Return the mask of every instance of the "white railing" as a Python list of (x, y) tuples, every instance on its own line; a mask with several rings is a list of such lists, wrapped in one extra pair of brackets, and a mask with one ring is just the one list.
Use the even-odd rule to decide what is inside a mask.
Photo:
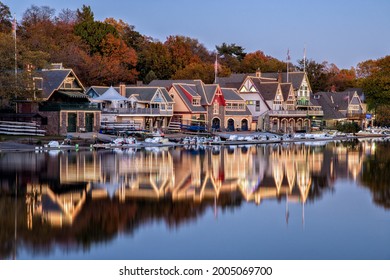
[(104, 108), (103, 110), (102, 108), (102, 113), (114, 113), (121, 114), (138, 115), (151, 116), (149, 115), (158, 116), (172, 116), (173, 114), (173, 110), (162, 110), (159, 108)]

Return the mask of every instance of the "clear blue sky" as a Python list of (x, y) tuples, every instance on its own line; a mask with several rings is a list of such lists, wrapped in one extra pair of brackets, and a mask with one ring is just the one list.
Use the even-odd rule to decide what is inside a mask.
[(390, 54), (390, 0), (349, 0), (279, 0), (275, 1), (267, 0), (149, 0), (86, 1), (70, 0), (65, 1), (43, 0), (0, 0), (6, 5), (10, 7), (12, 13), (16, 14), (17, 19), (21, 20), (24, 11), (32, 5), (43, 6), (49, 6), (56, 9), (57, 14), (61, 9), (68, 8), (74, 10), (81, 8), (83, 4), (91, 6), (97, 20), (103, 20), (108, 17), (122, 20), (134, 26), (141, 33), (163, 41), (170, 35), (183, 35), (197, 39), (210, 50), (214, 50), (215, 46), (224, 43), (234, 43), (245, 48), (246, 53), (258, 50), (282, 60), (286, 59), (287, 49), (290, 49), (290, 56), (294, 63), (303, 57), (303, 49), (306, 44), (307, 57), (318, 62), (327, 61), (335, 64), (340, 68), (349, 68), (364, 60), (380, 58)]

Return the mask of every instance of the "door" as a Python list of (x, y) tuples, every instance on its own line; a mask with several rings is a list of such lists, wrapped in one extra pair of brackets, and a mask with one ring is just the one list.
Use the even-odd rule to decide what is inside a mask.
[(234, 131), (234, 120), (233, 119), (229, 119), (228, 122), (228, 131)]
[(213, 130), (219, 130), (220, 128), (220, 119), (218, 118), (214, 118), (212, 121), (212, 126)]
[(243, 131), (247, 131), (248, 129), (248, 120), (244, 119), (243, 119), (241, 123), (241, 130)]
[(68, 113), (68, 123), (67, 132), (76, 132), (77, 115), (76, 113)]
[(92, 113), (86, 113), (85, 116), (85, 126), (86, 132), (93, 132), (94, 116), (94, 114)]

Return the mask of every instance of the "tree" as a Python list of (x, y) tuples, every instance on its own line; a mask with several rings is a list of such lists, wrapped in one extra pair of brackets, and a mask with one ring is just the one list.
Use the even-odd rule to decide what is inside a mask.
[(203, 82), (207, 84), (209, 83), (213, 83), (214, 79), (214, 68), (213, 64), (209, 63), (197, 62), (195, 62), (188, 65), (184, 68), (180, 70), (179, 70), (174, 74), (173, 79), (199, 79), (203, 81)]
[(257, 52), (247, 54), (244, 58), (241, 63), (241, 72), (244, 73), (253, 73), (258, 69), (259, 69), (263, 72), (277, 72), (277, 71), (286, 69), (286, 67), (285, 63), (278, 60), (277, 59), (270, 56), (266, 56), (263, 52), (258, 50)]
[[(328, 62), (318, 63), (311, 59), (310, 60), (306, 59), (306, 72), (308, 76), (311, 86), (313, 92), (326, 91), (327, 89), (328, 84), (327, 67)], [(301, 71), (305, 70), (304, 69), (304, 60), (302, 59), (298, 60), (298, 64), (297, 69)]]
[(9, 7), (5, 5), (0, 1), (0, 32), (7, 33), (8, 33), (11, 31), (12, 25), (11, 21), (12, 19), (11, 13)]
[(101, 84), (108, 85), (117, 84), (121, 82), (128, 83), (134, 83), (137, 75), (135, 68), (137, 61), (137, 57), (135, 51), (127, 46), (120, 38), (113, 37), (115, 36), (111, 34), (107, 34), (107, 36), (102, 40), (101, 53), (96, 53), (93, 57), (93, 61), (90, 73), (91, 79)]
[(114, 26), (110, 24), (97, 21), (94, 21), (94, 16), (92, 11), (90, 7), (83, 5), (82, 11), (77, 10), (77, 22), (74, 28), (74, 33), (78, 36), (80, 36), (85, 43), (89, 46), (89, 51), (91, 55), (98, 53), (102, 54), (102, 50), (101, 48), (103, 39), (109, 34), (111, 34), (118, 38), (118, 33)]
[(146, 76), (151, 70), (154, 72), (158, 79), (170, 79), (174, 72), (171, 55), (168, 49), (165, 45), (160, 42), (148, 42), (140, 52), (138, 52), (138, 60), (137, 69), (139, 72), (139, 80), (144, 80)]
[(244, 48), (233, 43), (234, 44), (228, 44), (224, 43), (220, 46), (216, 46), (218, 53), (221, 57), (230, 56), (234, 57), (235, 58), (239, 61), (242, 61), (246, 55), (245, 51), (244, 53)]
[(157, 79), (157, 77), (153, 70), (150, 70), (146, 76), (145, 77), (143, 81), (145, 84), (149, 84), (152, 81), (156, 79)]
[[(0, 33), (0, 99), (2, 99), (2, 103), (11, 99), (18, 98), (32, 98), (32, 92), (28, 86), (31, 79), (31, 73), (24, 71), (18, 71), (15, 76), (15, 53), (14, 44), (13, 40), (10, 40), (10, 34)], [(26, 63), (28, 56), (21, 48), (18, 54), (19, 59), (18, 62), (18, 68)], [(24, 54), (23, 56), (20, 54)]]
[(125, 41), (128, 46), (134, 49), (138, 52), (141, 51), (147, 40), (143, 35), (136, 31), (134, 26), (130, 25), (122, 20), (117, 21), (113, 18), (107, 18), (104, 22), (109, 24), (113, 26), (117, 31), (120, 38)]
[(390, 108), (390, 56), (385, 57), (369, 63), (371, 65), (375, 65), (375, 70), (370, 72), (372, 73), (361, 80), (361, 84), (364, 91), (366, 95), (366, 99), (369, 109), (374, 111), (378, 124), (385, 125), (390, 124), (390, 117), (388, 109)]
[(217, 52), (220, 58), (222, 64), (229, 68), (231, 71), (236, 73), (241, 72), (241, 61), (245, 58), (246, 54), (244, 51), (244, 48), (235, 44), (228, 44), (224, 43), (220, 46), (216, 46)]
[(57, 22), (61, 22), (65, 24), (72, 25), (72, 26), (76, 23), (77, 17), (77, 12), (69, 9), (62, 9), (57, 18), (56, 19)]
[(368, 77), (372, 74), (378, 71), (377, 62), (374, 60), (369, 60), (365, 61), (358, 63), (357, 68), (357, 77), (360, 78), (364, 78)]
[(25, 11), (23, 15), (22, 21), (24, 26), (34, 25), (40, 22), (51, 22), (53, 18), (56, 10), (47, 6), (43, 6), (39, 7), (35, 5), (33, 5)]
[(200, 61), (199, 57), (195, 56), (193, 53), (192, 47), (190, 42), (190, 38), (182, 36), (169, 36), (164, 44), (167, 48), (170, 54), (172, 66), (175, 72), (184, 68), (189, 64), (195, 61), (199, 62)]

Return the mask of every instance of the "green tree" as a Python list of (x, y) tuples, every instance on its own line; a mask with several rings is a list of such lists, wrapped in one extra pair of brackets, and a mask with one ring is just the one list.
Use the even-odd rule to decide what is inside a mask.
[(139, 79), (144, 80), (146, 76), (151, 70), (154, 72), (158, 79), (170, 79), (174, 72), (171, 55), (167, 47), (163, 43), (159, 42), (148, 42), (140, 52), (138, 52), (138, 60), (137, 69), (139, 72)]
[(246, 54), (244, 51), (244, 48), (235, 44), (230, 44), (222, 43), (222, 45), (216, 47), (218, 55), (220, 58), (221, 64), (222, 64), (229, 68), (231, 71), (236, 73), (241, 72), (241, 61), (245, 58)]
[(376, 66), (376, 70), (371, 72), (371, 73), (368, 77), (364, 78), (361, 82), (363, 89), (366, 95), (366, 99), (370, 109), (377, 109), (381, 105), (390, 105), (390, 56), (386, 56), (386, 57), (379, 59), (375, 62)]
[[(326, 91), (327, 89), (328, 83), (327, 66), (327, 62), (319, 63), (311, 59), (310, 60), (306, 59), (306, 72), (308, 76), (311, 86), (313, 92)], [(305, 70), (304, 69), (304, 60), (302, 59), (303, 60), (298, 60), (298, 64), (297, 69), (301, 71)]]
[(143, 81), (145, 84), (149, 84), (152, 81), (156, 79), (157, 79), (157, 77), (153, 70), (150, 70), (146, 76), (145, 77)]
[(11, 31), (12, 25), (11, 21), (12, 19), (11, 13), (9, 7), (4, 4), (0, 1), (0, 32), (7, 33), (8, 33)]
[(195, 62), (188, 65), (184, 68), (180, 70), (179, 70), (174, 74), (173, 79), (199, 79), (203, 81), (204, 83), (208, 84), (213, 83), (214, 79), (214, 68), (213, 64), (209, 63), (197, 62)]
[(96, 53), (102, 54), (102, 50), (101, 47), (103, 39), (109, 34), (111, 34), (118, 38), (118, 33), (114, 26), (110, 24), (98, 21), (94, 21), (94, 16), (92, 11), (90, 7), (84, 5), (81, 11), (77, 9), (77, 22), (74, 28), (74, 32), (76, 35), (81, 37), (84, 42), (88, 45), (89, 49), (89, 53), (92, 55)]

